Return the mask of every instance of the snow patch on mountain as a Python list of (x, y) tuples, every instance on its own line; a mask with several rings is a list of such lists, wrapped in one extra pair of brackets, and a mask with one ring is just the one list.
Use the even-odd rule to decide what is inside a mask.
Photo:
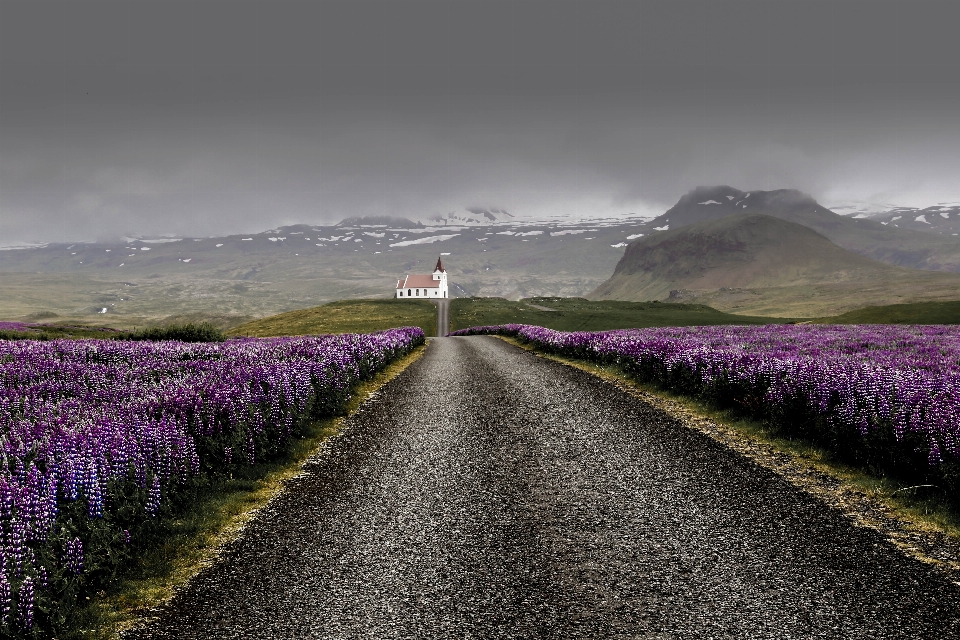
[(421, 238), (393, 243), (390, 244), (391, 247), (399, 247), (423, 244), (427, 244), (451, 239), (461, 234), (457, 233), (456, 234), (440, 235)]

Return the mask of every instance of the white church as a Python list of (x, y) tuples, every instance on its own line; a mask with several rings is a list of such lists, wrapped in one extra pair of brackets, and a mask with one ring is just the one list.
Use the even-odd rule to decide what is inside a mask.
[(439, 256), (433, 274), (409, 274), (397, 281), (396, 290), (396, 298), (448, 298), (448, 292), (447, 275), (440, 259)]

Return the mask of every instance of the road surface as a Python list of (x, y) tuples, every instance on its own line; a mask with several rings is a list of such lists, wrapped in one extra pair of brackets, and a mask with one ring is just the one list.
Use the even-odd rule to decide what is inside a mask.
[(449, 299), (435, 299), (438, 308), (437, 313), (437, 331), (436, 336), (440, 337), (445, 336), (449, 333)]
[(852, 526), (848, 519), (760, 467), (635, 398), (583, 372), (535, 356), (491, 337), (435, 339), (422, 357), (350, 418), (345, 432), (310, 460), (299, 477), (250, 523), (243, 536), (162, 610), (156, 622), (129, 635), (147, 638), (960, 638), (960, 589), (936, 570), (902, 554), (876, 532)]

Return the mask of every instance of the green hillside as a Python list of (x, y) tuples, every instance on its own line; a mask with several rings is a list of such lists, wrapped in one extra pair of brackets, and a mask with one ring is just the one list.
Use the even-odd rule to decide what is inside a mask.
[(842, 314), (817, 320), (818, 323), (833, 324), (960, 324), (960, 301), (946, 301), (944, 302), (929, 302), (866, 307)]
[(476, 326), (516, 323), (537, 325), (564, 331), (592, 331), (663, 326), (690, 326), (724, 324), (762, 324), (783, 322), (787, 319), (732, 315), (700, 304), (671, 304), (655, 302), (593, 301), (582, 298), (558, 298), (534, 297), (515, 302), (500, 298), (460, 298), (452, 300), (450, 306), (451, 331)]
[(311, 308), (288, 312), (249, 322), (231, 329), (227, 333), (231, 336), (247, 336), (260, 337), (346, 333), (368, 333), (403, 326), (417, 326), (423, 329), (427, 336), (433, 336), (436, 331), (436, 305), (427, 301), (388, 299), (342, 300)]

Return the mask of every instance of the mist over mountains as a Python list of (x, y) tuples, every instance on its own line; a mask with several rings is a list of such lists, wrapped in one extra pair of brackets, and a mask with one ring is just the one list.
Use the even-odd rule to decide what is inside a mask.
[(954, 281), (931, 273), (960, 273), (960, 239), (946, 230), (956, 217), (952, 210), (936, 212), (943, 224), (919, 231), (901, 225), (905, 212), (896, 221), (837, 214), (797, 190), (743, 191), (728, 186), (696, 187), (659, 216), (582, 219), (559, 218), (536, 220), (519, 218), (501, 208), (481, 207), (417, 220), (393, 216), (351, 216), (334, 225), (289, 225), (255, 233), (202, 238), (128, 238), (115, 242), (58, 244), (0, 252), (0, 313), (6, 317), (25, 317), (38, 313), (130, 324), (181, 313), (249, 318), (310, 306), (333, 299), (388, 296), (397, 277), (429, 268), (441, 253), (450, 275), (452, 295), (520, 297), (593, 295), (634, 300), (694, 299), (727, 311), (800, 316), (851, 309), (861, 304), (942, 298)]

